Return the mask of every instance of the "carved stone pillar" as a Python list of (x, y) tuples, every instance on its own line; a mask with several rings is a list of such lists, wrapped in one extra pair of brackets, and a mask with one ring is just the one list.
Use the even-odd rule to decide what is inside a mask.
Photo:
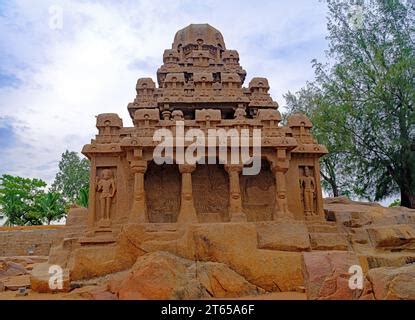
[(294, 218), (293, 214), (289, 211), (288, 206), (286, 184), (286, 173), (288, 170), (289, 164), (288, 160), (286, 156), (286, 150), (282, 149), (277, 149), (277, 159), (276, 163), (272, 166), (272, 170), (274, 174), (276, 183), (276, 198), (273, 219), (282, 218)]
[(192, 184), (192, 180), (191, 173), (196, 169), (196, 165), (182, 164), (184, 165), (179, 165), (179, 169), (182, 176), (181, 195), (181, 199), (180, 210), (177, 222), (180, 223), (197, 223), (198, 220), (193, 200)]
[(225, 165), (225, 169), (228, 173), (229, 179), (229, 206), (228, 210), (231, 222), (235, 222), (246, 221), (246, 215), (243, 213), (241, 193), (239, 179), (239, 175), (242, 170), (242, 165)]
[(129, 217), (129, 222), (134, 223), (147, 223), (149, 222), (147, 214), (147, 210), (145, 193), (144, 182), (144, 175), (147, 169), (147, 161), (143, 160), (132, 160), (130, 164), (131, 169), (134, 174), (134, 187), (133, 202), (131, 211)]

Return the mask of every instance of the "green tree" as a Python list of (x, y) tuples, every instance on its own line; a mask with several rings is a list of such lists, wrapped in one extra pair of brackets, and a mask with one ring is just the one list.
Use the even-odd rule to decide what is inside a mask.
[(36, 198), (32, 210), (33, 214), (37, 216), (41, 221), (49, 225), (53, 221), (58, 220), (64, 217), (66, 213), (64, 202), (60, 194), (56, 192), (48, 192), (46, 193), (40, 193)]
[(61, 193), (65, 201), (71, 204), (77, 203), (79, 199), (81, 190), (88, 187), (89, 183), (89, 169), (90, 165), (88, 159), (79, 157), (78, 153), (66, 150), (62, 155), (59, 165), (59, 170), (52, 185), (52, 191)]
[[(401, 205), (415, 208), (415, 153), (413, 148), (415, 136), (415, 114), (414, 109), (415, 87), (415, 32), (414, 15), (415, 9), (413, 3), (394, 0), (377, 0), (360, 10), (359, 24), (353, 17), (354, 9), (352, 3), (328, 0), (329, 17), (328, 15), (329, 47), (327, 55), (329, 60), (326, 65), (315, 62), (316, 79), (312, 84), (318, 91), (319, 103), (313, 112), (317, 131), (323, 132), (322, 142), (326, 143), (329, 139), (333, 139), (334, 147), (344, 138), (346, 144), (339, 143), (341, 160), (333, 163), (336, 172), (343, 176), (354, 175), (354, 187), (348, 191), (375, 201), (397, 193), (401, 194)], [(327, 132), (326, 127), (332, 128), (331, 132)], [(326, 121), (320, 124), (319, 119)]]
[(86, 186), (80, 189), (80, 191), (79, 196), (77, 200), (77, 204), (80, 206), (87, 208), (88, 207), (89, 193), (89, 186)]
[(0, 210), (7, 218), (5, 225), (38, 225), (42, 224), (42, 220), (33, 208), (34, 208), (37, 198), (41, 195), (46, 184), (44, 181), (37, 179), (30, 179), (4, 174), (0, 178)]

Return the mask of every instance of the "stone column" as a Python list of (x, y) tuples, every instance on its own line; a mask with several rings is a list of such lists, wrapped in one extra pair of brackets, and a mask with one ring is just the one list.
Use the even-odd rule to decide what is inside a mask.
[(180, 210), (177, 222), (180, 223), (197, 223), (198, 220), (193, 200), (192, 184), (192, 180), (191, 173), (196, 169), (196, 165), (182, 164), (184, 165), (179, 165), (179, 169), (182, 176), (181, 195), (181, 199)]
[(146, 171), (147, 167), (147, 161), (143, 160), (132, 160), (130, 164), (131, 169), (134, 174), (134, 187), (133, 202), (131, 211), (129, 217), (129, 223), (148, 223), (147, 208), (146, 203), (144, 183), (144, 175)]
[(246, 221), (246, 215), (243, 213), (241, 193), (239, 179), (239, 175), (242, 170), (242, 165), (225, 165), (225, 169), (228, 173), (229, 179), (229, 206), (228, 210), (231, 222), (237, 222)]
[(289, 163), (287, 158), (285, 149), (277, 149), (277, 159), (276, 163), (272, 166), (272, 170), (274, 174), (276, 183), (276, 196), (274, 214), (273, 216), (274, 220), (278, 218), (294, 218), (293, 214), (289, 211), (288, 206), (286, 184), (286, 172), (288, 171)]

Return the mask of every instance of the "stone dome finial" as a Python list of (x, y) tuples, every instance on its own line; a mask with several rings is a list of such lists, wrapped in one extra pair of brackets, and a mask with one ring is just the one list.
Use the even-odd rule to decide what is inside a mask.
[(288, 127), (292, 128), (295, 127), (299, 127), (312, 128), (313, 125), (312, 124), (308, 117), (302, 113), (298, 112), (289, 116), (288, 119), (287, 123)]
[(180, 30), (176, 33), (172, 47), (177, 50), (190, 44), (199, 45), (210, 45), (215, 47), (219, 47), (220, 49), (225, 50), (226, 49), (224, 40), (222, 35), (219, 30), (216, 29), (208, 24), (190, 24), (190, 25)]

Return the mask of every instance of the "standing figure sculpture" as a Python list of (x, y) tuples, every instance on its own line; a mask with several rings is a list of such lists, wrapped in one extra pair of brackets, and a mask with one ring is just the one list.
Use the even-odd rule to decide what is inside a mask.
[(101, 193), (99, 198), (100, 200), (100, 220), (110, 220), (110, 215), (111, 203), (116, 191), (116, 187), (115, 180), (113, 177), (113, 172), (108, 169), (103, 169), (101, 177), (97, 184), (97, 192)]
[(300, 179), (300, 185), (302, 192), (303, 196), (304, 212), (306, 216), (310, 216), (314, 214), (315, 213), (314, 202), (315, 194), (316, 190), (315, 181), (314, 177), (310, 176), (310, 171), (309, 167), (305, 166), (304, 169), (304, 174)]

